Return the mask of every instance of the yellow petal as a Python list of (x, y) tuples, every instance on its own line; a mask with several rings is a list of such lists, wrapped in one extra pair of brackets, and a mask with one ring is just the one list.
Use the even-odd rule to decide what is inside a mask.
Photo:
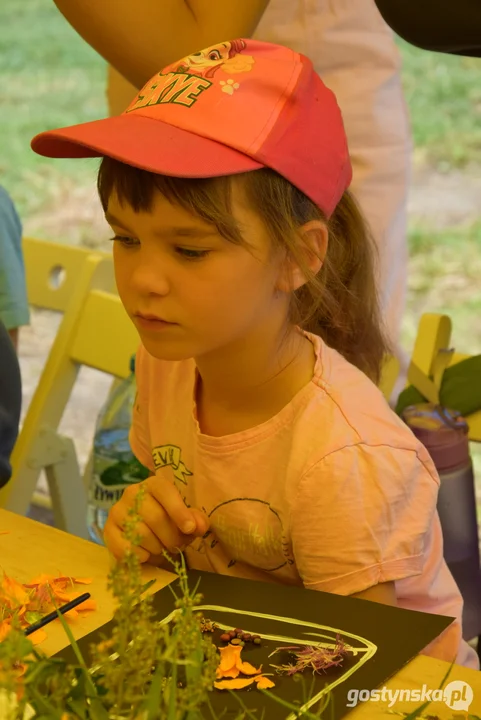
[(268, 678), (264, 676), (259, 676), (255, 678), (254, 679), (258, 688), (263, 689), (268, 689), (274, 687), (275, 687), (275, 683), (273, 682)]
[(236, 667), (242, 648), (241, 646), (228, 645), (228, 646), (220, 648), (221, 659), (219, 667), (223, 671)]
[(2, 621), (1, 623), (0, 621), (0, 642), (2, 642), (10, 631), (11, 627), (10, 623), (6, 621)]
[(214, 688), (221, 690), (237, 690), (246, 688), (254, 682), (253, 678), (248, 678), (246, 679), (241, 679), (223, 680), (218, 682), (214, 682)]
[(39, 629), (31, 634), (28, 639), (34, 644), (32, 645), (37, 645), (43, 642), (47, 637), (47, 633), (43, 629)]
[(25, 587), (12, 578), (11, 578), (4, 574), (2, 585), (3, 594), (8, 598), (9, 598), (21, 605), (28, 603), (28, 594)]
[(237, 668), (241, 671), (240, 672), (246, 675), (257, 675), (261, 672), (262, 668), (257, 669), (249, 663), (247, 662), (241, 662), (237, 664)]

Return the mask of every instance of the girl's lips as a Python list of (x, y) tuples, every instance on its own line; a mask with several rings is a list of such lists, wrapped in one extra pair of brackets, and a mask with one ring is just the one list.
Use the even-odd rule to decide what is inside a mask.
[(154, 330), (161, 330), (165, 328), (172, 327), (176, 325), (176, 323), (171, 323), (161, 319), (154, 316), (149, 316), (135, 315), (135, 321), (138, 326), (144, 329), (153, 331)]

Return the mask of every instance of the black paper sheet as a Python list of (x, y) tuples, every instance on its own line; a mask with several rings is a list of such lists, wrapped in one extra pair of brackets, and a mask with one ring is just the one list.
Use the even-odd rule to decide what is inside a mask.
[[(262, 665), (264, 673), (274, 673), (275, 688), (271, 691), (283, 700), (316, 713), (327, 692), (331, 692), (331, 700), (325, 718), (339, 720), (352, 710), (352, 703), (357, 691), (366, 690), (370, 691), (380, 687), (451, 624), (453, 618), (402, 609), (364, 600), (294, 587), (251, 581), (192, 570), (189, 574), (189, 586), (193, 588), (200, 579), (199, 590), (204, 599), (198, 609), (219, 628), (211, 637), (219, 646), (221, 633), (238, 627), (247, 633), (260, 635), (263, 643), (259, 646), (247, 643), (242, 651), (242, 658), (256, 667)], [(314, 645), (320, 643), (335, 644), (337, 634), (353, 650), (340, 666), (315, 675), (308, 671), (303, 672), (304, 682), (295, 682), (292, 677), (277, 674), (271, 666), (291, 663), (294, 658), (287, 651), (268, 657), (277, 647)], [(237, 697), (253, 712), (270, 720), (284, 720), (296, 716), (253, 686), (233, 694), (215, 689), (211, 694), (212, 707), (225, 719), (235, 718), (241, 710)], [(168, 587), (154, 594), (154, 606), (159, 618), (167, 620), (175, 610), (173, 593)], [(89, 646), (109, 634), (110, 622), (78, 641), (85, 659), (89, 658)], [(71, 647), (56, 655), (76, 663)], [(178, 581), (171, 586), (179, 594)]]

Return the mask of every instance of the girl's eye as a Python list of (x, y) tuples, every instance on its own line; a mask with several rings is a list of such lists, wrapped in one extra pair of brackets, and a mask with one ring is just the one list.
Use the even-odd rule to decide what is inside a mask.
[(134, 246), (138, 244), (138, 241), (130, 237), (124, 236), (116, 235), (110, 239), (114, 241), (118, 242), (125, 247), (130, 247)]
[[(210, 253), (210, 250), (196, 250), (179, 247), (175, 247), (175, 252), (185, 259), (193, 261), (202, 259)], [(128, 248), (137, 246), (140, 244), (138, 240), (127, 236), (116, 235), (110, 240), (120, 243), (124, 247)]]
[(185, 259), (188, 260), (197, 260), (201, 259), (205, 257), (209, 254), (210, 250), (193, 250), (185, 248), (180, 247), (176, 247), (175, 251)]
[(220, 58), (220, 53), (217, 51), (211, 51), (211, 52), (209, 55), (209, 59), (213, 61), (215, 60), (219, 60)]

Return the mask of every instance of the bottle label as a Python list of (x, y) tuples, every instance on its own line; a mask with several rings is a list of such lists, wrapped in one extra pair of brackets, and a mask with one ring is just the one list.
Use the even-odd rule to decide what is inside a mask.
[(90, 501), (97, 509), (102, 510), (109, 511), (114, 504), (119, 501), (127, 485), (125, 482), (117, 485), (112, 485), (106, 486), (102, 484), (98, 475), (94, 474), (92, 478), (92, 483), (90, 489)]
[(90, 503), (94, 505), (101, 510), (109, 510), (122, 496), (123, 492), (128, 485), (139, 483), (150, 475), (150, 471), (139, 463), (136, 458), (132, 458), (128, 461), (124, 461), (112, 462), (112, 459), (97, 455), (95, 458), (95, 469), (92, 475), (90, 489)]

